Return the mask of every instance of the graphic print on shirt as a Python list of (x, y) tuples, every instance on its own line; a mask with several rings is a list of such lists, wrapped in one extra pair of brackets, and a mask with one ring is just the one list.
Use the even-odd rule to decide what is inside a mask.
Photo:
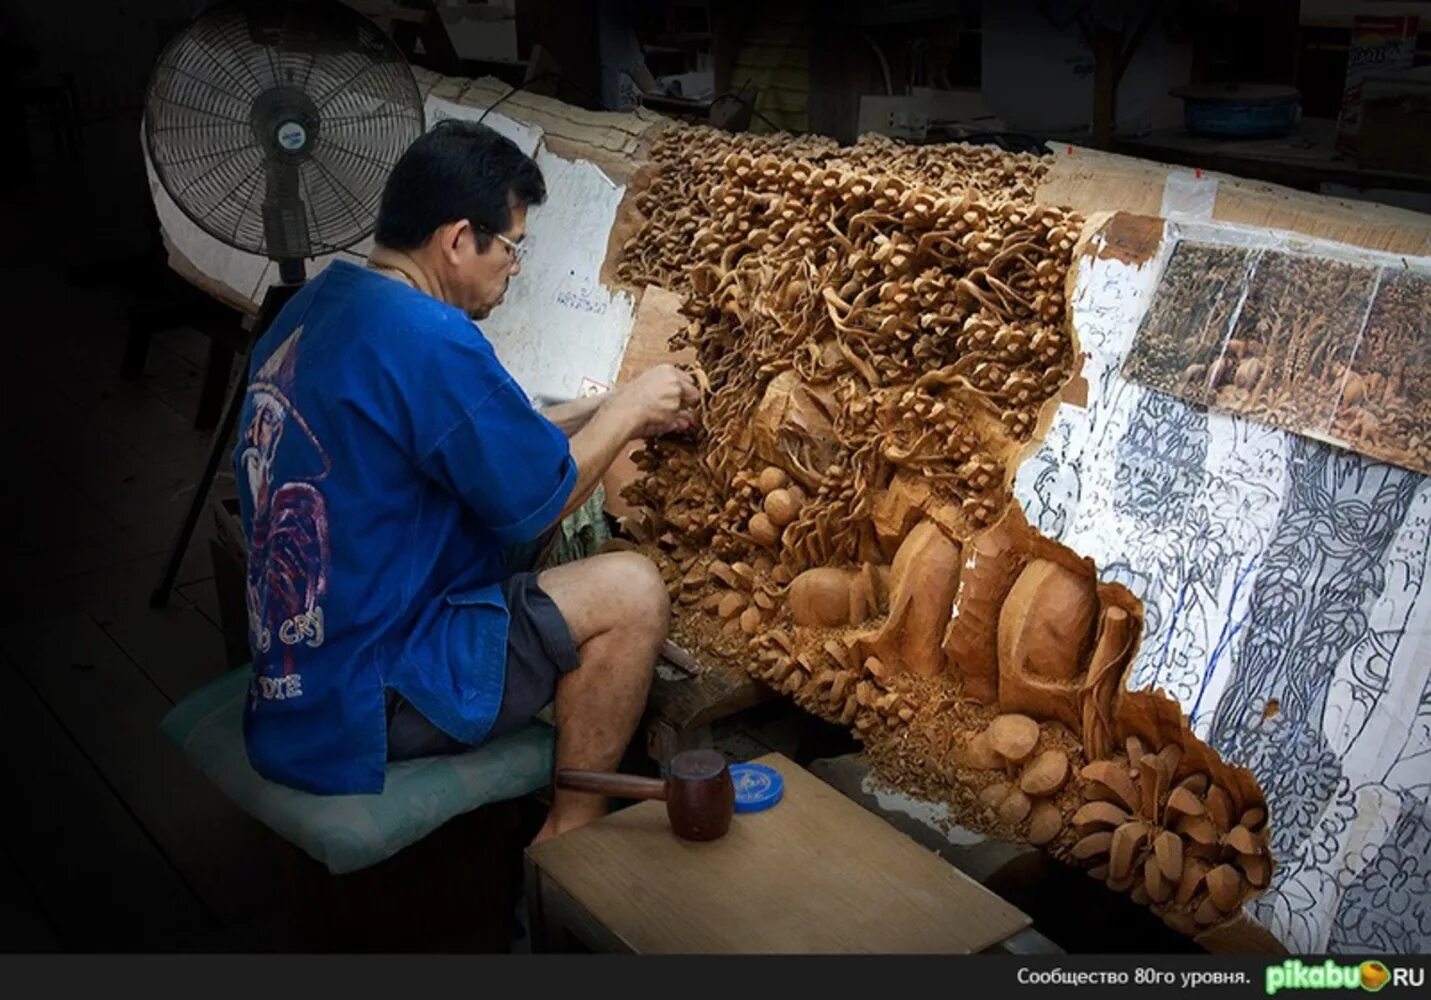
[[(329, 456), (292, 402), (301, 326), (287, 339), (258, 371), (248, 389), (250, 416), (242, 430), (244, 449), (241, 456), (253, 511), (246, 585), (246, 600), (251, 642), (255, 653), (255, 677), (251, 692), (252, 700), (285, 700), (303, 696), (302, 678), (297, 657), (303, 648), (318, 648), (325, 640), (322, 599), (327, 589), (329, 565), (329, 528), (325, 499), (318, 486), (330, 470)], [(274, 482), (276, 467), (285, 469), (285, 482)]]

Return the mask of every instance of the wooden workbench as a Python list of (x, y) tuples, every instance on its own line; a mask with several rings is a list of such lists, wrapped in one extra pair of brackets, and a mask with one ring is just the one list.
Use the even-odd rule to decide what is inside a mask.
[(971, 953), (991, 949), (1030, 926), (1029, 917), (781, 755), (773, 754), (759, 760), (779, 770), (785, 781), (785, 799), (765, 812), (737, 815), (726, 837), (710, 843), (682, 842), (671, 833), (663, 802), (646, 802), (612, 814), (585, 827), (527, 849), (526, 888), (533, 950), (548, 950), (557, 936), (568, 931), (592, 950), (643, 953)]

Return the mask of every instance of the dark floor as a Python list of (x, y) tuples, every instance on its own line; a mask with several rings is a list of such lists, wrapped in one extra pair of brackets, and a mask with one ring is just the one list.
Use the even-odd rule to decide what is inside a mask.
[(6, 791), (0, 834), (0, 940), (5, 950), (129, 950), (252, 947), (286, 934), (270, 834), (218, 795), (161, 737), (156, 726), (170, 706), (226, 669), (208, 546), (213, 520), (205, 516), (185, 559), (169, 608), (152, 611), (146, 604), (207, 452), (209, 435), (192, 429), (206, 347), (205, 338), (187, 329), (158, 335), (142, 379), (122, 384), (118, 375), (131, 293), (121, 285), (77, 287), (66, 279), (66, 265), (87, 265), (143, 249), (143, 176), (136, 172), (137, 118), (87, 126), (83, 159), (59, 158), (38, 133), (35, 180), (7, 185), (0, 197), (7, 240), (0, 254), (0, 290), (9, 309), (1, 344), (0, 432), (7, 471), (0, 486), (5, 574), (0, 585), (0, 776)]

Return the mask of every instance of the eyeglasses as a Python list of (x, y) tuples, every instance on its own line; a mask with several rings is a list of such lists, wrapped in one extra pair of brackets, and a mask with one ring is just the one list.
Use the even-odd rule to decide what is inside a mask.
[(490, 234), (497, 240), (504, 245), (508, 252), (510, 258), (513, 263), (521, 263), (526, 253), (526, 247), (498, 233), (494, 233)]

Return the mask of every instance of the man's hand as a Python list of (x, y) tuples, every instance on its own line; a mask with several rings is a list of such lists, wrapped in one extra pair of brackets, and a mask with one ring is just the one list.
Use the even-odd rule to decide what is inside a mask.
[(691, 377), (672, 365), (661, 365), (612, 392), (571, 438), (571, 451), (578, 470), (577, 482), (562, 512), (563, 517), (580, 507), (591, 493), (616, 457), (629, 449), (630, 441), (691, 427), (693, 409), (699, 402), (699, 390)]
[(640, 439), (688, 429), (692, 425), (694, 408), (699, 400), (699, 391), (691, 376), (669, 363), (650, 369), (630, 383), (614, 392), (606, 405), (622, 408), (632, 423), (631, 439)]

